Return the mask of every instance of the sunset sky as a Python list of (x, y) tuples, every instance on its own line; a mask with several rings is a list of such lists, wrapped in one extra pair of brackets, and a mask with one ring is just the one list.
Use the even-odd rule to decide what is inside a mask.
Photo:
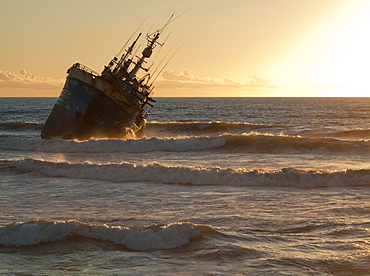
[(255, 96), (370, 96), (369, 86), (370, 48), (370, 0), (189, 0), (185, 1), (169, 0), (138, 0), (134, 1), (116, 0), (103, 1), (93, 0), (0, 0), (0, 24), (1, 30), (0, 51), (0, 96), (43, 96), (54, 97), (58, 96), (64, 83), (66, 70), (74, 63), (79, 62), (99, 72), (121, 48), (144, 20), (139, 30), (145, 34), (154, 23), (153, 29), (161, 28), (172, 14), (178, 15), (187, 12), (172, 23), (163, 39), (171, 33), (161, 53), (166, 54), (183, 45), (157, 80), (154, 97), (169, 96), (226, 96), (250, 97)]

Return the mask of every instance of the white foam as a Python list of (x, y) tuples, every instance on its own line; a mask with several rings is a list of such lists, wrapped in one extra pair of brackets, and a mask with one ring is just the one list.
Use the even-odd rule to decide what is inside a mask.
[(103, 164), (103, 165), (84, 163), (79, 163), (75, 164), (66, 162), (56, 163), (30, 159), (12, 161), (7, 164), (10, 168), (23, 172), (36, 173), (52, 177), (61, 177), (81, 179), (90, 179), (119, 182), (144, 182), (167, 183), (201, 185), (249, 186), (280, 187), (291, 187), (304, 188), (327, 187), (350, 186), (370, 186), (370, 170), (317, 171), (306, 171), (287, 168), (275, 171), (271, 171), (240, 169), (230, 169), (178, 166), (166, 166), (158, 163), (140, 164), (136, 164), (125, 162), (117, 164)]
[(221, 136), (222, 137), (198, 137), (176, 138), (158, 139), (160, 138), (145, 138), (137, 140), (132, 139), (124, 140), (111, 139), (105, 140), (90, 140), (83, 142), (63, 140), (62, 139), (46, 140), (36, 140), (14, 139), (5, 138), (0, 140), (0, 149), (25, 151), (48, 152), (75, 153), (73, 152), (93, 153), (102, 152), (106, 153), (123, 152), (127, 152), (138, 153), (156, 151), (175, 151), (180, 152), (184, 151), (201, 150), (213, 149), (223, 146), (226, 142), (226, 138)]
[(83, 237), (109, 241), (125, 246), (128, 248), (141, 251), (176, 248), (186, 244), (193, 238), (198, 237), (205, 226), (194, 224), (189, 222), (175, 223), (163, 226), (141, 227), (129, 227), (85, 224), (77, 221), (68, 221), (50, 222), (36, 221), (27, 223), (11, 224), (0, 227), (0, 244), (7, 246), (30, 246), (45, 242), (50, 242), (64, 239), (68, 236), (78, 235)]
[(239, 153), (269, 153), (273, 154), (284, 153), (313, 153), (320, 154), (324, 153), (355, 154), (368, 155), (370, 152), (370, 141), (351, 141), (332, 138), (304, 138), (297, 136), (291, 136), (280, 134), (275, 134), (250, 132), (239, 135), (234, 135), (226, 134), (218, 136), (176, 137), (178, 138), (156, 138), (130, 139), (124, 140), (112, 139), (90, 140), (82, 142), (58, 139), (52, 140), (30, 140), (19, 138), (4, 138), (0, 139), (0, 150), (32, 151), (37, 152), (64, 153), (142, 153), (148, 152), (163, 151), (182, 152), (191, 151), (214, 150), (219, 149)]

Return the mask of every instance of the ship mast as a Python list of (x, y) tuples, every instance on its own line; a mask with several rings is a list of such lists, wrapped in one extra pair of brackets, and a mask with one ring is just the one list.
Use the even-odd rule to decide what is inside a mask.
[(146, 58), (150, 58), (153, 52), (153, 50), (157, 45), (163, 46), (164, 43), (159, 43), (157, 40), (159, 39), (160, 33), (164, 31), (164, 30), (172, 21), (176, 19), (177, 18), (173, 19), (174, 14), (171, 15), (171, 16), (164, 26), (160, 29), (151, 34), (147, 34), (146, 38), (148, 39), (147, 47), (143, 50), (142, 55), (135, 64), (134, 68), (130, 72), (129, 76), (131, 79), (135, 77), (139, 69), (143, 69), (144, 71), (148, 72), (148, 69), (142, 67), (142, 65), (145, 61)]
[(131, 71), (129, 75), (130, 78), (134, 78), (136, 74), (140, 68), (144, 70), (144, 71), (148, 71), (148, 69), (142, 67), (142, 65), (145, 61), (146, 58), (150, 58), (156, 45), (158, 44), (162, 46), (164, 44), (160, 44), (160, 43), (156, 41), (159, 39), (160, 32), (159, 30), (157, 31), (151, 35), (147, 35), (147, 37), (148, 43), (146, 48), (142, 51), (142, 55), (139, 59), (135, 64), (135, 66)]
[(135, 40), (127, 50), (125, 54), (122, 54), (120, 61), (118, 62), (116, 67), (115, 68), (113, 72), (115, 73), (118, 72), (126, 58), (131, 54), (133, 49), (134, 49), (134, 47), (139, 39), (142, 33), (139, 33), (138, 37)]

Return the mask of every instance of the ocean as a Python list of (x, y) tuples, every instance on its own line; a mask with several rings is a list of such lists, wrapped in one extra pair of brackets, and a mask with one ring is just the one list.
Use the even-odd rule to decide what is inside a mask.
[(149, 116), (144, 138), (131, 137), (124, 139), (92, 139), (87, 141), (41, 140), (40, 130), (57, 98), (0, 98), (0, 274), (5, 275), (370, 275), (370, 98), (156, 98), (157, 103)]

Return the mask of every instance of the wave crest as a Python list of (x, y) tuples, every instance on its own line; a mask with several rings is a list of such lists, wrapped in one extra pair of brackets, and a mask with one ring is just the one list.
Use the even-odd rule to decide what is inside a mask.
[(39, 173), (46, 176), (53, 177), (60, 177), (80, 179), (91, 179), (116, 182), (142, 182), (172, 184), (195, 185), (245, 186), (274, 187), (288, 187), (305, 188), (366, 186), (370, 186), (370, 170), (366, 169), (354, 170), (330, 171), (311, 171), (299, 170), (292, 168), (284, 168), (280, 170), (271, 171), (239, 169), (223, 169), (216, 167), (212, 168), (181, 166), (165, 166), (155, 162), (144, 165), (125, 162), (117, 164), (109, 164), (71, 163), (63, 162), (59, 163), (49, 162), (31, 159), (23, 159), (25, 160), (9, 161), (5, 166), (18, 172), (27, 173)]
[(188, 121), (186, 122), (152, 122), (148, 123), (145, 130), (150, 133), (169, 133), (179, 135), (207, 135), (229, 133), (233, 133), (244, 132), (256, 129), (278, 127), (274, 125), (260, 125), (249, 123), (230, 122), (216, 121)]
[(54, 140), (32, 140), (8, 138), (2, 138), (0, 142), (0, 149), (26, 151), (72, 153), (78, 152), (87, 153), (97, 153), (101, 152), (108, 153), (124, 152), (133, 153), (141, 153), (157, 151), (168, 151), (179, 152), (192, 151), (225, 150), (230, 152), (243, 153), (267, 153), (271, 154), (288, 153), (319, 153), (326, 152), (335, 153), (366, 154), (370, 153), (370, 141), (355, 141), (343, 140), (332, 138), (304, 138), (296, 136), (265, 134), (251, 132), (240, 135), (231, 135), (191, 137), (163, 138), (150, 138), (121, 140), (113, 139), (91, 140), (81, 142), (56, 139)]
[(165, 225), (143, 226), (133, 226), (129, 227), (119, 226), (97, 225), (86, 224), (78, 221), (31, 221), (24, 223), (18, 223), (5, 225), (0, 227), (0, 244), (6, 246), (30, 246), (46, 242), (51, 242), (65, 239), (69, 236), (80, 236), (99, 240), (110, 241), (116, 244), (123, 245), (128, 248), (139, 251), (168, 249), (180, 247), (190, 242), (190, 240), (196, 238), (203, 233), (209, 231), (210, 226), (195, 224), (189, 222), (173, 223)]
[(51, 140), (41, 140), (35, 141), (20, 139), (15, 139), (5, 138), (0, 141), (0, 148), (8, 150), (30, 151), (45, 152), (52, 152), (73, 153), (77, 152), (90, 153), (97, 153), (101, 152), (108, 153), (124, 152), (133, 153), (142, 153), (156, 151), (173, 151), (178, 152), (189, 151), (208, 150), (218, 148), (225, 144), (225, 138), (221, 136), (219, 137), (199, 137), (177, 138), (162, 139), (156, 138), (145, 138), (137, 140), (133, 139), (123, 140), (112, 139), (90, 140), (82, 142), (57, 139)]

